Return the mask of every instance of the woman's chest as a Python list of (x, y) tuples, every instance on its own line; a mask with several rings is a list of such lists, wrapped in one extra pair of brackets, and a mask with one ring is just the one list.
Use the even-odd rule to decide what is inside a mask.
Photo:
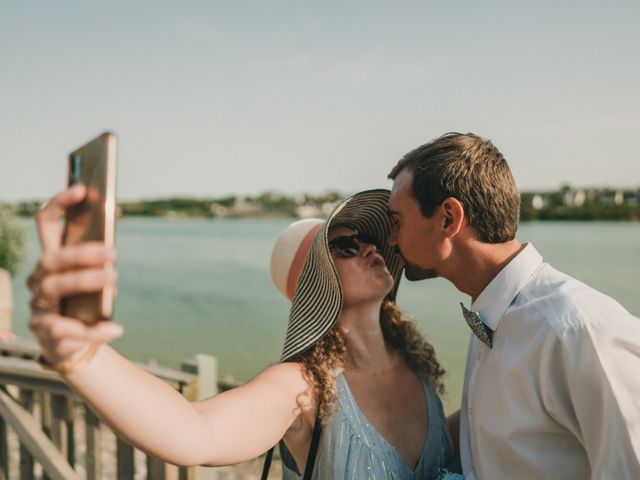
[(366, 420), (402, 458), (407, 465), (413, 469), (419, 461), (428, 432), (429, 425), (427, 403), (423, 384), (414, 374), (384, 381), (367, 381), (363, 378), (353, 377), (346, 377), (353, 398), (358, 409)]

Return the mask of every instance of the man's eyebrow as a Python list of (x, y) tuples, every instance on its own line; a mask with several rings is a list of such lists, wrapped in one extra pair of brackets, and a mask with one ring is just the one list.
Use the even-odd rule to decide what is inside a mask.
[(400, 216), (400, 213), (397, 211), (390, 208), (388, 208), (387, 211), (388, 216)]

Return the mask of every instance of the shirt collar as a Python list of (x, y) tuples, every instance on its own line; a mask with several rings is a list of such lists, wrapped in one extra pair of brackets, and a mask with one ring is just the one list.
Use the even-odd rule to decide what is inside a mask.
[(471, 310), (476, 311), (484, 323), (493, 330), (497, 330), (501, 319), (506, 311), (522, 288), (526, 285), (533, 274), (542, 263), (542, 257), (531, 243), (527, 243), (523, 249), (495, 276), (471, 305)]

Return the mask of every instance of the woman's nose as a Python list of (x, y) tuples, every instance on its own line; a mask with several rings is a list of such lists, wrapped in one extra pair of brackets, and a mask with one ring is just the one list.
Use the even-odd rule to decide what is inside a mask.
[(359, 244), (360, 250), (359, 250), (361, 255), (366, 257), (367, 256), (372, 253), (375, 253), (377, 250), (376, 246), (373, 244), (362, 242), (358, 242)]

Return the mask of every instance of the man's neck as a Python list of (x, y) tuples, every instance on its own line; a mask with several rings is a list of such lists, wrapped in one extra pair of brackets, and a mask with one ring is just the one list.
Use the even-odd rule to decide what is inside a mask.
[(515, 240), (499, 244), (489, 244), (473, 240), (461, 247), (446, 269), (442, 272), (442, 276), (453, 283), (459, 290), (471, 296), (473, 302), (502, 269), (526, 246)]

